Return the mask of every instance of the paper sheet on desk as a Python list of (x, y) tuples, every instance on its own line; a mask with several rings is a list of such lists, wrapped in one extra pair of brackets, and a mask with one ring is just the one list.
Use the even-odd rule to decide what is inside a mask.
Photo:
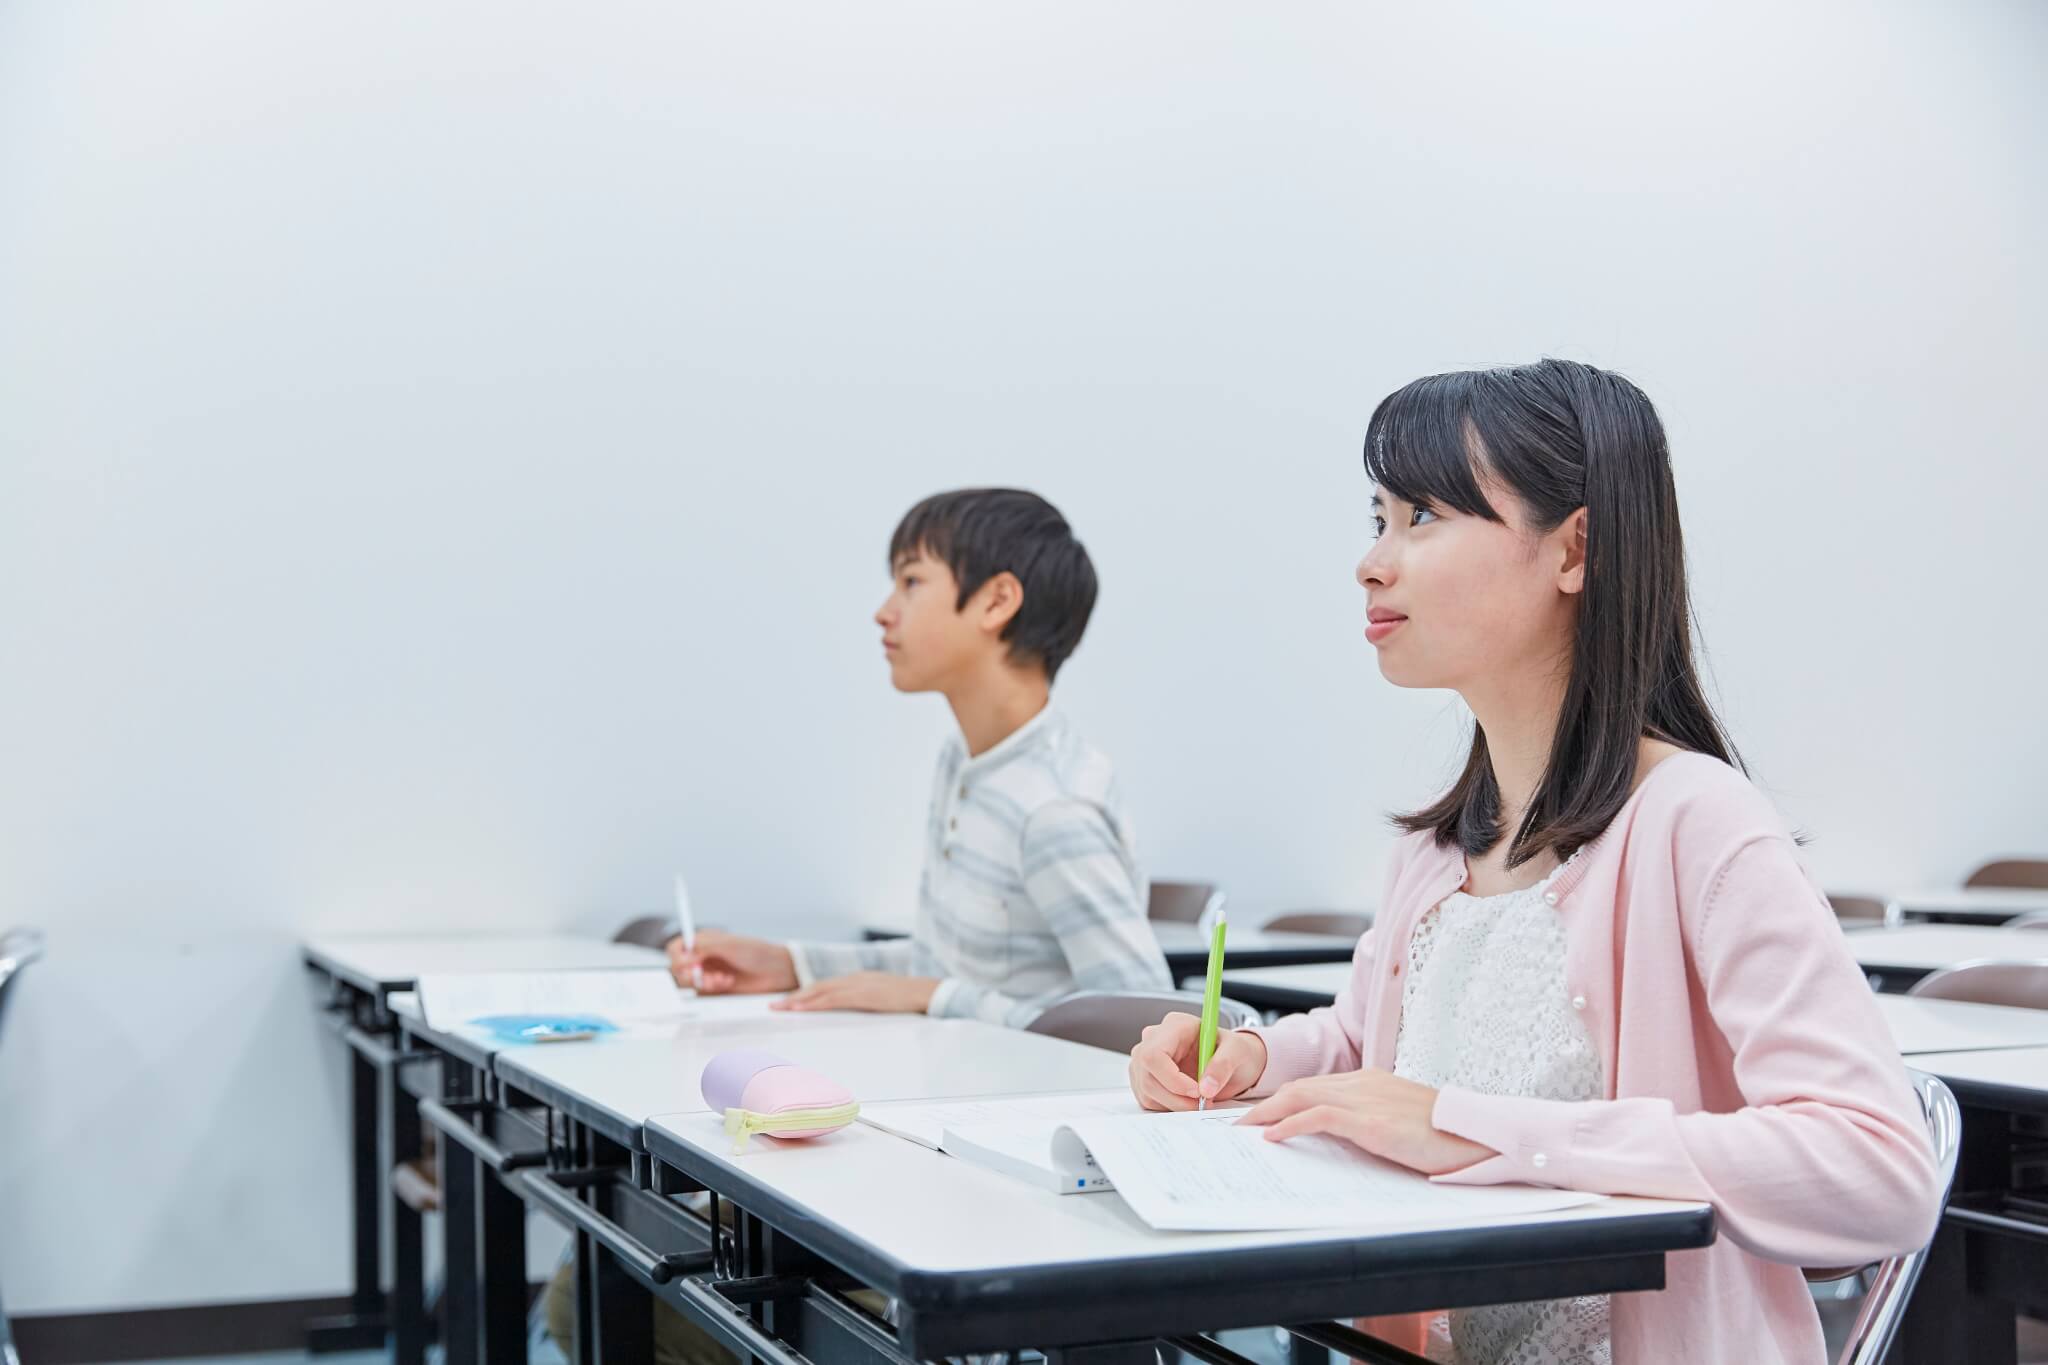
[(1138, 1115), (1141, 1111), (1128, 1086), (1099, 1090), (949, 1099), (888, 1102), (864, 1105), (858, 1121), (934, 1150), (941, 1150), (945, 1130), (996, 1124), (1014, 1125), (1045, 1143), (1038, 1156), (1049, 1157), (1052, 1133), (1061, 1125), (1078, 1118), (1100, 1115)]
[(626, 1036), (667, 1036), (678, 1024), (772, 1017), (769, 1006), (775, 995), (700, 997), (676, 986), (666, 970), (658, 968), (429, 974), (419, 977), (416, 991), (422, 1016), (430, 1028), (446, 1030), (483, 1017), (509, 1015), (595, 1015), (610, 1021)]
[(1209, 1112), (1077, 1119), (1060, 1130), (1055, 1143), (1083, 1145), (1136, 1214), (1155, 1229), (1191, 1231), (1344, 1227), (1375, 1231), (1500, 1219), (1597, 1203), (1600, 1196), (1526, 1186), (1465, 1186), (1436, 1184), (1418, 1174), (1370, 1156), (1338, 1139), (1317, 1135), (1276, 1143), (1266, 1141), (1260, 1128), (1237, 1124), (1238, 1114)]

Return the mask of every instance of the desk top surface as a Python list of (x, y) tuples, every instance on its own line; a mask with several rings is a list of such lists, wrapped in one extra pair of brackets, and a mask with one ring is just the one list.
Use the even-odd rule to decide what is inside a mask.
[(360, 989), (378, 994), (411, 989), (420, 975), (436, 973), (476, 973), (502, 971), (568, 970), (631, 967), (666, 968), (666, 958), (660, 951), (642, 946), (566, 934), (509, 936), (325, 937), (307, 941), (302, 951), (307, 962)]

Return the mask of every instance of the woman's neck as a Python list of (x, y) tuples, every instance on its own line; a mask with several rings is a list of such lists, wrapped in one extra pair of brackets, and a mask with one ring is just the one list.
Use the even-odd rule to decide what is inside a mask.
[(1542, 670), (1518, 678), (1501, 687), (1464, 691), (1463, 695), (1485, 737), (1488, 756), (1499, 792), (1502, 828), (1510, 834), (1519, 827), (1541, 781), (1549, 759), (1569, 675), (1564, 670)]

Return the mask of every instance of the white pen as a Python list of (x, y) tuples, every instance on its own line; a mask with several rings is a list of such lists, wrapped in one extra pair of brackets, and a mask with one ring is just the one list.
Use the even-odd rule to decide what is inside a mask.
[[(675, 895), (680, 934), (684, 950), (694, 955), (696, 933), (691, 903), (684, 878), (680, 873), (674, 877)], [(702, 986), (702, 964), (692, 962), (693, 985), (699, 990)]]

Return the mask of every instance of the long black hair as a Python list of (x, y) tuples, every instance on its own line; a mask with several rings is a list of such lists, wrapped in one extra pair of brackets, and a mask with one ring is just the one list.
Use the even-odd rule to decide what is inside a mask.
[[(1694, 629), (1675, 488), (1664, 429), (1648, 397), (1625, 377), (1583, 364), (1547, 358), (1524, 366), (1440, 374), (1415, 380), (1382, 400), (1371, 418), (1365, 444), (1365, 471), (1377, 484), (1414, 506), (1446, 508), (1504, 523), (1481, 489), (1482, 470), (1514, 493), (1537, 533), (1548, 534), (1583, 506), (1587, 511), (1587, 558), (1567, 686), (1544, 773), (1508, 849), (1511, 868), (1548, 849), (1563, 860), (1605, 829), (1633, 790), (1641, 738), (1650, 737), (1742, 767), (1739, 757), (1706, 697), (1694, 662)], [(1500, 796), (1483, 729), (1476, 725), (1465, 769), (1444, 796), (1424, 809), (1393, 817), (1403, 830), (1433, 832), (1437, 842), (1477, 857), (1502, 838)]]

